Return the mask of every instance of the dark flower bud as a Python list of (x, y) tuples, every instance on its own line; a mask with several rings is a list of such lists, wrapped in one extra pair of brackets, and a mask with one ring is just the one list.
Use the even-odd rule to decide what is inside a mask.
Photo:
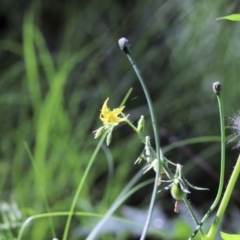
[(220, 82), (216, 82), (214, 83), (213, 84), (213, 90), (215, 94), (220, 94), (220, 93), (222, 89), (222, 84)]

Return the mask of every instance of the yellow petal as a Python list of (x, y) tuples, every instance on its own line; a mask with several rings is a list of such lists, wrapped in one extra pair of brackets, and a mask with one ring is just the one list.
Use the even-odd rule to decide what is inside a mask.
[(121, 114), (125, 106), (114, 109), (111, 111), (108, 107), (107, 105), (109, 98), (107, 98), (104, 103), (102, 107), (100, 115), (100, 119), (103, 123), (105, 127), (105, 128), (109, 128), (109, 127), (118, 125), (120, 122), (125, 121), (126, 118), (121, 118), (117, 116), (120, 114)]

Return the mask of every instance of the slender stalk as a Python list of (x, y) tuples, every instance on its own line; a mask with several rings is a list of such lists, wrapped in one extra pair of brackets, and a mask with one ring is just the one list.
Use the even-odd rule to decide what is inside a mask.
[(161, 163), (163, 160), (163, 155), (161, 149), (160, 150), (159, 136), (157, 128), (156, 120), (155, 116), (151, 99), (144, 81), (136, 64), (133, 58), (129, 47), (128, 40), (122, 37), (119, 41), (119, 45), (122, 50), (124, 51), (134, 70), (142, 86), (144, 93), (146, 97), (150, 113), (153, 131), (156, 144), (157, 160), (158, 158), (159, 163), (159, 167), (156, 172), (154, 186), (152, 194), (151, 200), (147, 217), (143, 230), (140, 240), (144, 240), (146, 236), (149, 225), (151, 218), (155, 201), (156, 197), (158, 184), (159, 174), (159, 170), (161, 167)]
[[(194, 221), (197, 226), (199, 225), (199, 223), (193, 210), (188, 200), (187, 201), (187, 197), (186, 196), (183, 200), (189, 211)], [(200, 230), (199, 230), (201, 234), (202, 237), (206, 235), (205, 234), (202, 229), (201, 227)]]
[(92, 165), (95, 159), (100, 148), (106, 137), (107, 133), (107, 132), (104, 134), (103, 134), (96, 148), (93, 153), (89, 162), (82, 178), (79, 184), (76, 192), (71, 205), (70, 209), (70, 213), (68, 216), (64, 231), (63, 240), (67, 240), (68, 233), (69, 231), (70, 225), (76, 204), (80, 193), (82, 189), (84, 183)]
[[(128, 125), (137, 133), (142, 142), (144, 142), (144, 138), (140, 132), (139, 133), (138, 129), (131, 123), (132, 122), (127, 119), (125, 120)], [(125, 116), (123, 113), (122, 115), (125, 117)]]
[[(63, 240), (66, 240), (68, 235), (69, 230), (72, 217), (74, 213), (74, 209), (76, 205), (78, 197), (80, 193), (87, 176), (94, 161), (101, 146), (104, 141), (105, 140), (108, 133), (106, 131), (102, 136), (96, 148), (93, 153), (87, 166), (83, 176), (78, 186), (77, 190), (73, 199), (72, 204), (70, 208), (70, 213), (68, 216), (64, 231)], [(130, 89), (125, 96), (121, 104), (121, 106), (124, 105), (124, 104), (131, 93), (132, 89)]]
[(121, 108), (125, 103), (129, 97), (132, 92), (133, 88), (131, 87), (126, 94), (123, 99), (120, 105)]
[(240, 173), (240, 154), (239, 156), (233, 172), (223, 197), (217, 213), (213, 223), (207, 235), (208, 238), (213, 240), (219, 227), (220, 223), (225, 211), (230, 198), (233, 191), (233, 189)]
[(217, 97), (219, 109), (220, 119), (221, 139), (221, 166), (220, 175), (219, 186), (218, 190), (217, 195), (213, 203), (210, 208), (201, 221), (192, 235), (189, 239), (189, 240), (193, 239), (203, 224), (205, 222), (216, 207), (219, 202), (221, 198), (223, 187), (224, 180), (225, 166), (225, 149), (226, 143), (225, 130), (224, 111), (221, 93), (222, 87), (222, 86), (220, 82), (215, 82), (213, 85), (213, 90)]

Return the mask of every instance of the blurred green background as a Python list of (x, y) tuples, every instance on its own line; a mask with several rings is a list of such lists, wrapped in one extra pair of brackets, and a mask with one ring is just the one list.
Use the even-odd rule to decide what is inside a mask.
[[(237, 12), (240, 6), (238, 2), (218, 1), (171, 0), (167, 1), (123, 1), (119, 0), (85, 1), (70, 0), (66, 1), (28, 1), (0, 0), (0, 133), (1, 140), (0, 163), (1, 239), (16, 239), (21, 225), (26, 218), (33, 215), (47, 212), (43, 197), (45, 193), (51, 212), (68, 211), (80, 180), (98, 141), (93, 139), (92, 132), (100, 126), (99, 111), (105, 99), (110, 96), (110, 108), (118, 107), (129, 88), (133, 87), (133, 91), (126, 104), (125, 113), (130, 114), (130, 119), (136, 124), (141, 114), (146, 116), (146, 134), (151, 136), (152, 132), (148, 109), (143, 92), (125, 55), (119, 48), (117, 42), (120, 37), (128, 38), (135, 59), (145, 79), (155, 107), (162, 147), (166, 147), (178, 141), (196, 137), (220, 135), (219, 117), (217, 101), (212, 91), (212, 84), (216, 81), (222, 82), (226, 121), (236, 113), (239, 107), (240, 46), (239, 42), (240, 24), (226, 21), (215, 21), (217, 17)], [(143, 149), (143, 145), (128, 126), (124, 125), (114, 130), (112, 143), (109, 148), (103, 147), (93, 165), (77, 202), (76, 211), (104, 214), (109, 208), (119, 194), (137, 173), (143, 165), (132, 165)], [(220, 142), (204, 142), (175, 148), (165, 154), (171, 161), (183, 164), (185, 176), (193, 185), (210, 188), (209, 192), (193, 191), (189, 198), (199, 218), (207, 211), (217, 193), (220, 162)], [(139, 239), (151, 197), (152, 183), (131, 195), (117, 210), (114, 215), (140, 224), (140, 226), (111, 220), (100, 229), (97, 239)], [(173, 213), (174, 201), (168, 191), (158, 194), (149, 239), (187, 239), (195, 227), (184, 205), (180, 204), (180, 214)], [(100, 219), (92, 217), (74, 216), (72, 221), (68, 239), (85, 239)], [(240, 197), (238, 184), (233, 194), (221, 230), (236, 233), (239, 229), (239, 207)], [(33, 220), (25, 230), (23, 239), (52, 239), (48, 218)], [(226, 184), (231, 173), (239, 152), (232, 149), (233, 144), (229, 144), (227, 149)], [(67, 217), (53, 217), (56, 236), (61, 240)], [(139, 182), (155, 177), (153, 172), (149, 172), (140, 178)], [(231, 129), (227, 128), (227, 135), (231, 134)], [(8, 221), (13, 225), (10, 229), (7, 225)]]

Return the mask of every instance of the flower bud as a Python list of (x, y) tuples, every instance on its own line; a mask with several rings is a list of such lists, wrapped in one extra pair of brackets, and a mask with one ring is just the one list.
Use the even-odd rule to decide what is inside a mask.
[(109, 146), (112, 139), (112, 131), (110, 131), (107, 136), (106, 138), (106, 142), (107, 146)]
[(95, 139), (101, 136), (104, 130), (104, 127), (100, 127), (100, 128), (93, 132), (94, 133), (95, 133), (94, 137)]
[(143, 115), (142, 115), (139, 120), (138, 123), (137, 130), (140, 132), (142, 132), (143, 128), (144, 130), (145, 120)]
[(121, 50), (125, 51), (130, 45), (127, 39), (123, 37), (124, 38), (120, 38), (118, 41), (119, 46)]
[(216, 82), (214, 83), (213, 84), (213, 90), (215, 94), (220, 94), (220, 93), (222, 89), (222, 84), (220, 82)]

